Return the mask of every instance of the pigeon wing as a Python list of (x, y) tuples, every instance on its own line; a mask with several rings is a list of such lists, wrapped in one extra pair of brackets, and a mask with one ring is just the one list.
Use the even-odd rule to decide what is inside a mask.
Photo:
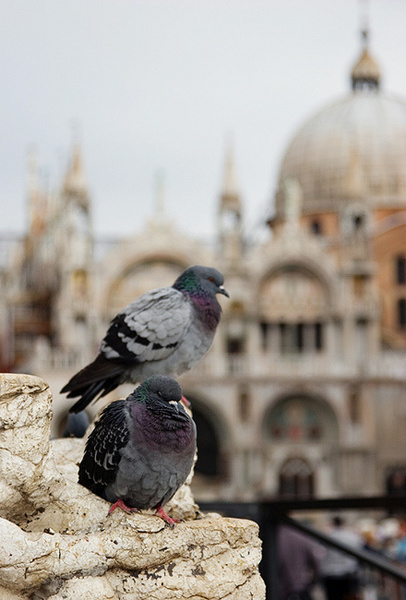
[(104, 492), (107, 486), (114, 482), (121, 457), (121, 451), (129, 442), (129, 432), (127, 421), (125, 400), (119, 400), (109, 405), (103, 412), (95, 428), (89, 437), (86, 446), (85, 453), (79, 468), (79, 483), (83, 485), (101, 497), (105, 497)]
[(145, 294), (130, 304), (114, 318), (106, 335), (101, 344), (101, 351), (105, 357), (111, 360), (119, 360), (132, 364), (165, 359), (175, 351), (184, 337), (191, 324), (192, 318), (192, 305), (185, 295), (171, 287), (154, 290)]

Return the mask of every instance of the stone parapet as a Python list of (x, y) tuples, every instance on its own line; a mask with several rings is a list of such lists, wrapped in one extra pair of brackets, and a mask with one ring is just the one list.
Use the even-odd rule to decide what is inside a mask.
[(83, 451), (84, 440), (72, 439), (49, 441), (52, 395), (46, 383), (35, 376), (7, 374), (0, 377), (0, 598), (7, 600), (111, 600), (164, 600), (171, 599), (206, 600), (263, 599), (265, 594), (263, 582), (258, 572), (261, 550), (257, 524), (249, 521), (223, 518), (215, 514), (202, 515), (194, 502), (188, 483), (182, 487), (167, 507), (169, 514), (182, 520), (172, 530), (162, 520), (147, 512), (129, 515), (119, 510), (107, 517), (109, 504), (77, 483), (77, 466)]

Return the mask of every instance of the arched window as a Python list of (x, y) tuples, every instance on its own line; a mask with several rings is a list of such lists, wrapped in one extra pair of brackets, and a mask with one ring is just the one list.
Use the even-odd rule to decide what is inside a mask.
[(293, 398), (282, 403), (273, 410), (269, 420), (269, 433), (274, 440), (281, 440), (293, 442), (304, 441), (315, 441), (320, 440), (323, 435), (323, 426), (317, 411), (307, 399)]
[(398, 300), (397, 314), (398, 320), (398, 328), (402, 330), (406, 330), (406, 299), (402, 298)]
[(348, 410), (350, 418), (351, 423), (355, 425), (360, 423), (361, 419), (361, 399), (360, 390), (357, 385), (356, 387), (352, 387), (349, 391), (348, 396)]
[(195, 468), (195, 472), (210, 477), (215, 477), (220, 475), (219, 446), (219, 442), (217, 433), (213, 424), (208, 416), (192, 403), (193, 417), (196, 424), (198, 443), (198, 456)]
[(342, 224), (342, 231), (345, 236), (356, 236), (358, 239), (366, 234), (368, 229), (368, 214), (363, 206), (357, 205), (352, 205), (347, 207), (343, 215)]
[(365, 221), (365, 216), (362, 214), (355, 214), (353, 217), (353, 227), (355, 232), (358, 231), (359, 231), (364, 227)]
[(264, 418), (265, 435), (274, 443), (292, 444), (334, 442), (337, 438), (337, 422), (334, 413), (326, 402), (317, 398), (298, 393), (282, 399), (269, 409)]
[(310, 223), (310, 228), (311, 232), (315, 235), (322, 235), (323, 231), (322, 230), (322, 226), (320, 221), (316, 219)]
[(396, 283), (399, 285), (406, 285), (406, 258), (403, 256), (398, 256), (396, 259)]

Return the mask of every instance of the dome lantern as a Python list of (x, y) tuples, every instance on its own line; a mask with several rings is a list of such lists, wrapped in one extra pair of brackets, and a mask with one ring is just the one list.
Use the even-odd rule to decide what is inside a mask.
[(379, 89), (381, 76), (379, 68), (376, 62), (369, 53), (368, 42), (368, 30), (364, 29), (361, 33), (363, 44), (363, 48), (360, 56), (353, 68), (351, 72), (352, 89), (355, 91), (367, 89), (370, 90), (375, 90)]

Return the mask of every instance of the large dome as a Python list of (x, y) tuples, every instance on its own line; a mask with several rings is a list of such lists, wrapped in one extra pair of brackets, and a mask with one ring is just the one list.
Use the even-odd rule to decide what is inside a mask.
[(379, 79), (371, 71), (371, 64), (365, 61), (365, 51), (352, 72), (354, 90), (350, 95), (337, 101), (323, 109), (305, 123), (290, 143), (283, 159), (279, 175), (278, 190), (276, 196), (276, 216), (283, 219), (283, 191), (286, 177), (298, 180), (302, 190), (302, 213), (311, 213), (335, 211), (345, 204), (357, 201), (366, 202), (370, 208), (406, 206), (406, 102), (382, 94), (379, 89)]

